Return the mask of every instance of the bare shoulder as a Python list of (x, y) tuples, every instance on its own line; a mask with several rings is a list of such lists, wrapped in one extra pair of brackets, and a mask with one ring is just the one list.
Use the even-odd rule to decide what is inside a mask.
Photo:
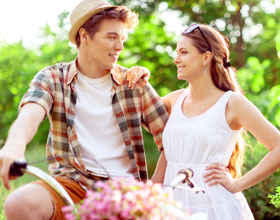
[(176, 101), (182, 93), (186, 91), (185, 89), (179, 89), (181, 90), (177, 90), (170, 93), (164, 97), (162, 98), (166, 99), (171, 102), (176, 102)]
[(162, 96), (162, 100), (164, 104), (167, 109), (169, 114), (170, 114), (172, 108), (177, 100), (180, 96), (185, 90), (186, 89), (182, 89), (174, 91), (163, 97)]
[(237, 92), (233, 93), (229, 99), (228, 103), (228, 107), (231, 109), (235, 110), (239, 110), (246, 109), (246, 106), (251, 105), (253, 105), (245, 96), (239, 93), (235, 93)]
[(249, 128), (248, 123), (251, 122), (258, 120), (261, 118), (263, 118), (262, 114), (258, 108), (249, 100), (243, 95), (241, 94), (236, 93), (232, 94), (228, 102), (226, 112), (229, 124), (231, 124), (236, 128), (244, 127), (247, 129)]

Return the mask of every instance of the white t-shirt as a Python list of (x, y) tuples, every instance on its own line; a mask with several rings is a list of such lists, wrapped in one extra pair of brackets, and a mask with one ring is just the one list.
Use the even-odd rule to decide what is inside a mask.
[[(101, 78), (95, 79), (90, 78), (78, 72), (78, 79), (75, 88), (77, 94), (77, 98), (75, 110), (75, 124), (78, 138), (81, 148), (82, 157), (87, 169), (101, 176), (106, 176), (107, 172), (112, 176), (129, 176), (133, 175), (129, 171), (131, 167), (131, 163), (124, 144), (119, 126), (113, 112), (111, 101), (112, 99), (112, 82), (111, 75), (108, 74)], [(98, 161), (98, 165), (95, 161)]]

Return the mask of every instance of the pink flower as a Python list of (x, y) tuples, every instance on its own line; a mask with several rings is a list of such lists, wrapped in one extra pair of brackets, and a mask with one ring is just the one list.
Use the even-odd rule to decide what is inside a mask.
[(121, 191), (119, 190), (114, 190), (112, 193), (112, 200), (118, 204), (119, 203), (121, 203), (122, 197)]
[(154, 184), (150, 181), (145, 182), (139, 182), (132, 178), (118, 178), (116, 179), (112, 179), (105, 182), (99, 181), (96, 184), (96, 191), (89, 190), (86, 195), (86, 197), (82, 204), (76, 205), (76, 210), (72, 207), (64, 207), (63, 212), (67, 220), (72, 220), (76, 219), (87, 220), (93, 219), (96, 220), (109, 219), (113, 220), (122, 219), (131, 219), (144, 220), (151, 219), (155, 220), (164, 218), (171, 219), (176, 219), (173, 214), (162, 208), (166, 205), (171, 205), (177, 207), (182, 207), (181, 203), (175, 202), (173, 199), (173, 191), (164, 191), (161, 184)]

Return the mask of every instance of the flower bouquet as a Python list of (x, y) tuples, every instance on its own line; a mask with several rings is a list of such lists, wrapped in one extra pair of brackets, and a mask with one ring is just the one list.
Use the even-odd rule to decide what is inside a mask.
[(73, 220), (77, 219), (86, 220), (99, 220), (108, 219), (112, 220), (125, 219), (154, 220), (163, 219), (183, 219), (178, 217), (178, 209), (182, 212), (185, 217), (189, 216), (181, 210), (182, 204), (173, 200), (173, 193), (172, 189), (163, 189), (161, 184), (153, 184), (152, 181), (142, 182), (136, 180), (132, 178), (126, 179), (111, 179), (105, 182), (99, 181), (96, 184), (96, 191), (88, 190), (85, 198), (82, 202), (74, 207), (66, 206), (62, 210), (67, 220)]

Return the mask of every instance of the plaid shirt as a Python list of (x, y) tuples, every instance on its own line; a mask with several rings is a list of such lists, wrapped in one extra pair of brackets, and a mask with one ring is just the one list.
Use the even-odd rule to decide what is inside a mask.
[[(27, 103), (36, 103), (42, 106), (49, 117), (50, 127), (46, 148), (48, 163), (48, 168), (51, 175), (67, 176), (89, 188), (93, 187), (95, 182), (93, 172), (87, 170), (81, 156), (81, 152), (74, 123), (75, 111), (75, 105), (77, 96), (74, 87), (77, 80), (77, 74), (78, 72), (75, 60), (70, 63), (61, 63), (45, 68), (38, 72), (32, 81), (29, 89), (25, 94), (20, 104), (20, 108)], [(147, 171), (142, 131), (142, 124), (153, 136), (155, 141), (160, 151), (162, 148), (161, 138), (164, 127), (168, 119), (168, 115), (159, 97), (150, 84), (143, 87), (139, 86), (132, 90), (127, 86), (126, 79), (126, 68), (116, 65), (111, 73), (113, 84), (112, 104), (113, 112), (117, 120), (125, 146), (131, 162), (131, 172), (135, 178), (142, 180), (147, 180)]]

